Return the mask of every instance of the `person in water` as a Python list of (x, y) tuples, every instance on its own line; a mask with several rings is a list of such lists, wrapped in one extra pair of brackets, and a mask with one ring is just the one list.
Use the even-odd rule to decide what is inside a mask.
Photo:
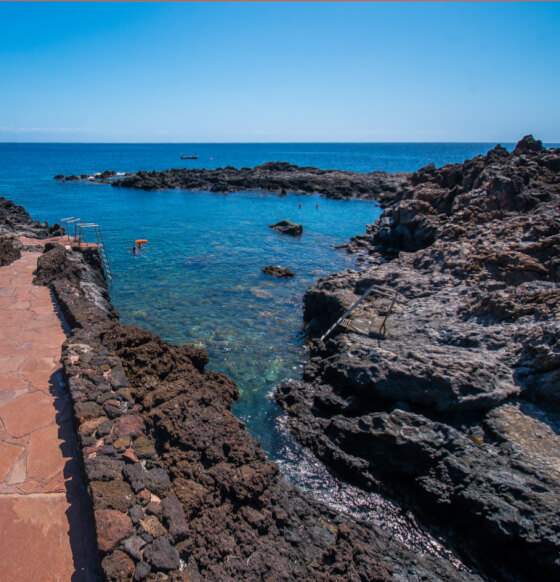
[(135, 244), (132, 248), (132, 252), (135, 257), (137, 250), (137, 249), (136, 245)]

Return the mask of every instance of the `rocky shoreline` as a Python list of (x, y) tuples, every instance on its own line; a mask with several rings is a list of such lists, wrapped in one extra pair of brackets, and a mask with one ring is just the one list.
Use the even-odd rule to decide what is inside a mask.
[[(180, 188), (226, 192), (249, 189), (282, 190), (378, 200), (384, 207), (382, 218), (346, 246), (361, 259), (362, 269), (330, 275), (310, 288), (303, 299), (307, 334), (314, 339), (302, 382), (288, 381), (277, 387), (276, 398), (288, 413), (287, 425), (301, 443), (315, 452), (336, 474), (366, 490), (383, 492), (415, 512), (429, 528), (456, 548), (463, 562), (492, 580), (554, 580), (560, 575), (560, 288), (560, 153), (526, 136), (511, 153), (498, 146), (484, 156), (436, 169), (432, 164), (412, 174), (350, 174), (271, 163), (252, 169), (142, 171), (119, 179), (107, 172), (94, 180), (145, 190)], [(45, 279), (68, 310), (75, 340), (64, 363), (69, 377), (88, 378), (92, 355), (103, 354), (94, 375), (100, 385), (113, 374), (110, 362), (125, 372), (126, 383), (107, 399), (93, 390), (88, 396), (98, 416), (85, 421), (76, 414), (77, 425), (103, 418), (83, 443), (84, 456), (122, 462), (114, 480), (132, 487), (133, 517), (155, 517), (166, 532), (152, 538), (133, 520), (134, 533), (102, 552), (105, 575), (110, 579), (122, 565), (161, 580), (152, 544), (162, 536), (179, 556), (179, 568), (166, 571), (170, 579), (255, 580), (273, 579), (346, 580), (477, 580), (478, 574), (454, 568), (447, 560), (415, 555), (375, 527), (332, 512), (299, 492), (281, 476), (230, 410), (237, 389), (226, 376), (204, 371), (205, 355), (197, 349), (172, 347), (139, 328), (118, 325), (103, 284), (69, 287), (67, 266), (51, 269), (65, 274)], [(104, 422), (114, 422), (115, 406), (142, 420), (141, 435), (115, 446)], [(160, 505), (169, 496), (179, 501), (189, 534), (176, 540)], [(324, 341), (317, 339), (372, 285), (386, 293), (372, 292), (356, 311)], [(148, 479), (134, 487), (136, 473), (159, 469), (168, 477), (168, 488), (162, 491)], [(81, 270), (90, 284), (95, 278), (94, 268)], [(76, 251), (67, 252), (66, 263), (76, 262)], [(131, 550), (129, 538), (142, 538)], [(152, 485), (150, 497), (139, 488)]]
[[(208, 359), (205, 351), (191, 346), (173, 347), (149, 332), (136, 327), (120, 325), (110, 299), (96, 248), (48, 241), (39, 260), (35, 283), (51, 288), (70, 329), (62, 357), (96, 530), (102, 578), (113, 581), (292, 580), (478, 580), (476, 573), (457, 569), (448, 559), (418, 555), (375, 526), (335, 512), (301, 492), (283, 477), (276, 465), (267, 461), (261, 448), (231, 411), (231, 403), (239, 395), (233, 381), (222, 374), (204, 371)], [(31, 220), (23, 215), (21, 229), (14, 220), (9, 229), (13, 237), (22, 237)], [(43, 239), (53, 232), (44, 224)], [(10, 217), (22, 207), (10, 208)]]
[[(364, 257), (363, 270), (334, 274), (313, 285), (304, 296), (304, 317), (309, 335), (316, 338), (302, 382), (288, 381), (277, 387), (277, 400), (289, 414), (288, 424), (295, 436), (338, 474), (368, 490), (386, 492), (416, 510), (434, 530), (442, 532), (470, 563), (478, 563), (485, 575), (498, 580), (557, 580), (560, 575), (560, 208), (560, 150), (546, 148), (527, 135), (510, 154), (500, 146), (471, 160), (437, 169), (431, 164), (408, 177), (378, 221), (347, 246)], [(373, 293), (323, 342), (318, 339), (372, 284), (390, 293)], [(396, 301), (383, 329), (383, 322), (390, 309), (391, 295)]]
[(301, 167), (284, 162), (268, 162), (254, 168), (243, 168), (239, 169), (229, 166), (212, 170), (200, 169), (172, 169), (161, 171), (140, 171), (122, 176), (113, 171), (108, 170), (94, 175), (70, 176), (56, 175), (55, 179), (65, 182), (85, 181), (111, 184), (112, 186), (153, 191), (174, 189), (197, 190), (226, 193), (248, 190), (260, 190), (274, 192), (280, 195), (285, 195), (287, 191), (306, 194), (317, 193), (325, 197), (338, 199), (355, 198), (375, 200), (382, 203), (390, 201), (408, 178), (408, 173), (392, 173), (383, 172), (361, 173), (319, 169), (310, 167)]

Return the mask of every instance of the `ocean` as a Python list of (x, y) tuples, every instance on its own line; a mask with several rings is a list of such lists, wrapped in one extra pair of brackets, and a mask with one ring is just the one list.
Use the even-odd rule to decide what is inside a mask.
[[(307, 356), (302, 326), (302, 297), (306, 289), (320, 277), (345, 268), (355, 268), (353, 257), (332, 247), (361, 232), (381, 214), (374, 202), (329, 200), (320, 197), (291, 194), (285, 197), (259, 192), (228, 194), (183, 191), (147, 192), (87, 183), (63, 183), (53, 180), (54, 174), (89, 174), (109, 169), (118, 171), (159, 170), (174, 167), (251, 167), (269, 161), (286, 161), (297, 165), (362, 172), (377, 171), (413, 171), (431, 162), (438, 166), (486, 153), (495, 143), (392, 144), (0, 144), (0, 194), (24, 206), (34, 219), (54, 223), (69, 215), (101, 225), (114, 278), (109, 291), (123, 323), (135, 324), (161, 335), (166, 340), (175, 344), (190, 343), (206, 347), (210, 357), (209, 368), (225, 372), (237, 382), (241, 395), (233, 410), (262, 444), (269, 459), (277, 461), (290, 478), (333, 506), (382, 523), (390, 509), (379, 510), (383, 502), (375, 496), (364, 497), (351, 488), (341, 487), (308, 452), (301, 449), (284, 429), (281, 412), (271, 397), (274, 386), (283, 378), (299, 378)], [(296, 239), (273, 232), (268, 226), (284, 218), (304, 225), (304, 235)], [(261, 273), (265, 265), (282, 265), (297, 273), (292, 280), (278, 280)], [(134, 256), (131, 251), (135, 239), (148, 239), (147, 245)], [(180, 155), (198, 154), (198, 160), (180, 160)], [(511, 149), (515, 144), (501, 144)]]

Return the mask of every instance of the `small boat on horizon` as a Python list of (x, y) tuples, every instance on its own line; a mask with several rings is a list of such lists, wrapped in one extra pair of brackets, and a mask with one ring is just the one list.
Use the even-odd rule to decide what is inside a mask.
[(185, 155), (181, 154), (180, 158), (183, 159), (198, 159), (199, 156), (197, 154), (191, 155)]

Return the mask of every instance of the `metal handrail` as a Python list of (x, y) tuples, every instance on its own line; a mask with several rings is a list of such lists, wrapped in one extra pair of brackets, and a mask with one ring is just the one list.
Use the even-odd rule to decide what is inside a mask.
[(75, 217), (71, 216), (72, 217), (61, 218), (60, 221), (61, 224), (65, 222), (68, 224), (66, 224), (67, 240), (70, 240), (69, 226), (68, 226), (70, 222), (72, 222), (76, 220)]
[(113, 280), (112, 273), (101, 230), (98, 224), (94, 223), (80, 223), (80, 232), (84, 242), (86, 242), (85, 235), (85, 229), (89, 228), (93, 228), (96, 237), (98, 249), (101, 260), (102, 265), (104, 269), (106, 275), (108, 279)]
[(383, 320), (378, 332), (381, 334), (383, 329), (383, 334), (385, 337), (386, 329), (386, 322), (396, 302), (397, 302), (398, 292), (390, 289), (373, 283), (365, 292), (349, 309), (345, 311), (325, 333), (321, 336), (320, 341), (323, 342), (341, 323), (345, 319), (350, 315), (362, 301), (372, 293), (375, 292), (379, 295), (387, 299), (391, 299), (392, 301), (388, 311)]

